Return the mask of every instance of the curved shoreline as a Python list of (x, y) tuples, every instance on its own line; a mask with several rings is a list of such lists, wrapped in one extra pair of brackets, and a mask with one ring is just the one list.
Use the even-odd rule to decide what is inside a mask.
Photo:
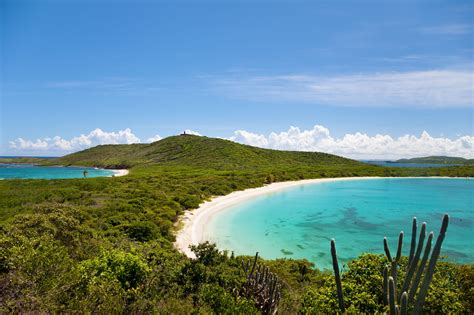
[(124, 176), (129, 174), (129, 170), (125, 169), (120, 169), (116, 170), (112, 169), (111, 172), (112, 170), (114, 174), (111, 176), (116, 177)]
[(201, 204), (199, 208), (186, 211), (179, 219), (176, 225), (182, 225), (176, 233), (176, 240), (174, 244), (175, 248), (190, 258), (195, 258), (194, 254), (189, 248), (190, 245), (196, 245), (205, 241), (204, 236), (204, 231), (209, 223), (216, 214), (238, 204), (259, 196), (275, 192), (288, 188), (303, 185), (336, 181), (353, 180), (411, 178), (413, 179), (418, 178), (424, 179), (429, 178), (447, 178), (460, 179), (458, 178), (469, 179), (464, 177), (451, 177), (433, 176), (431, 177), (349, 177), (312, 179), (293, 181), (278, 182), (260, 187), (247, 189), (240, 191), (236, 191), (224, 196), (219, 196), (212, 199)]
[(190, 258), (195, 258), (194, 254), (189, 248), (190, 245), (196, 245), (204, 241), (204, 232), (205, 228), (212, 218), (218, 213), (228, 208), (256, 197), (275, 192), (291, 187), (302, 185), (326, 182), (349, 180), (380, 179), (385, 177), (345, 177), (341, 178), (326, 178), (279, 182), (274, 183), (260, 187), (247, 189), (233, 192), (227, 195), (216, 197), (209, 201), (202, 203), (199, 208), (187, 211), (182, 215), (178, 221), (178, 225), (183, 225), (178, 231), (176, 235), (176, 240), (173, 246)]

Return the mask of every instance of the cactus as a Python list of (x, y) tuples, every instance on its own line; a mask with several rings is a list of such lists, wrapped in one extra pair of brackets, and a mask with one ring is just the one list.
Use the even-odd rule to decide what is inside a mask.
[(335, 278), (337, 290), (339, 307), (342, 313), (344, 313), (345, 309), (344, 305), (343, 296), (342, 286), (337, 256), (336, 248), (334, 239), (332, 239), (331, 242), (331, 252), (333, 265), (333, 269), (335, 274)]
[(281, 295), (281, 288), (280, 283), (276, 275), (269, 271), (268, 267), (258, 264), (258, 252), (257, 252), (251, 266), (249, 259), (246, 264), (242, 260), (242, 266), (247, 276), (247, 280), (243, 287), (242, 292), (243, 295), (249, 298), (251, 297), (255, 299), (257, 308), (264, 314), (275, 314), (278, 309), (278, 305)]
[(389, 267), (385, 266), (383, 272), (383, 295), (384, 303), (387, 305), (389, 303), (388, 300), (388, 268)]
[(395, 295), (396, 297), (395, 291), (395, 287), (396, 285), (393, 277), (389, 277), (388, 283), (389, 285), (389, 293), (388, 297), (390, 310), (390, 314), (397, 314), (396, 310)]
[(387, 238), (385, 236), (384, 239), (383, 243), (384, 245), (384, 249), (387, 257), (391, 263), (391, 277), (392, 277), (395, 284), (394, 291), (395, 296), (397, 296), (397, 291), (396, 293), (397, 287), (396, 288), (397, 278), (397, 271), (398, 263), (401, 257), (401, 255), (403, 240), (404, 235), (403, 231), (399, 233), (399, 238), (397, 250), (397, 254), (394, 259), (392, 258), (388, 244)]
[(407, 296), (408, 296), (406, 292), (403, 292), (402, 296), (401, 297), (401, 303), (400, 310), (400, 314), (407, 314), (408, 312), (407, 307), (408, 303)]
[(449, 223), (449, 216), (445, 215), (443, 219), (442, 225), (434, 248), (429, 262), (428, 268), (424, 277), (414, 308), (414, 313), (418, 314), (421, 312), (429, 287), (431, 281), (434, 273), (435, 266), (440, 254), (442, 244), (444, 240), (446, 231)]
[[(433, 231), (429, 235), (421, 263), (419, 265), (419, 259), (423, 248), (426, 235), (426, 223), (423, 223), (420, 232), (418, 243), (416, 241), (416, 235), (412, 234), (412, 239), (408, 267), (404, 280), (399, 298), (401, 306), (399, 312), (391, 306), (396, 305), (397, 296), (396, 292), (397, 282), (396, 276), (399, 256), (397, 250), (397, 255), (396, 259), (392, 259), (388, 245), (388, 241), (384, 237), (384, 247), (387, 258), (391, 263), (391, 276), (388, 281), (389, 291), (387, 299), (390, 310), (390, 314), (407, 314), (408, 304), (413, 301), (415, 295), (431, 250), (431, 244), (433, 236)], [(449, 221), (449, 216), (445, 213), (437, 241), (430, 258), (428, 267), (424, 276), (414, 307), (413, 313), (418, 314), (421, 312), (435, 268), (436, 263), (440, 253), (442, 243), (444, 240)], [(416, 217), (413, 221), (412, 233), (416, 233), (417, 229)], [(403, 232), (401, 232), (399, 239), (398, 250), (402, 250), (400, 241)], [(393, 280), (394, 288), (393, 287), (394, 294), (390, 293), (391, 287), (391, 280)], [(387, 284), (384, 278), (384, 286)], [(384, 287), (384, 293), (387, 289)]]
[(423, 258), (419, 266), (414, 280), (409, 292), (408, 298), (408, 302), (411, 302), (413, 299), (417, 289), (427, 261), (429, 257), (429, 254), (431, 250), (432, 240), (434, 235), (432, 231), (429, 236), (427, 241)]
[[(403, 240), (404, 235), (403, 231), (399, 233), (397, 252), (395, 257), (392, 256), (389, 247), (387, 238), (384, 237), (383, 242), (385, 254), (391, 265), (383, 268), (383, 299), (385, 304), (389, 306), (390, 314), (395, 315), (399, 314), (402, 315), (408, 314), (409, 305), (414, 301), (413, 314), (420, 314), (432, 279), (437, 261), (438, 260), (449, 222), (449, 217), (446, 213), (443, 218), (442, 225), (435, 245), (431, 254), (431, 258), (429, 258), (434, 234), (431, 232), (428, 237), (421, 262), (419, 261), (426, 236), (426, 223), (422, 224), (419, 235), (418, 242), (416, 238), (417, 226), (417, 218), (413, 218), (411, 243), (407, 268), (400, 295), (397, 295), (397, 278), (398, 264), (401, 257)], [(342, 289), (334, 238), (331, 241), (331, 251), (339, 303), (339, 307), (343, 313), (345, 309), (343, 300)], [(415, 296), (419, 285), (424, 272), (423, 280), (415, 301)], [(429, 263), (425, 273), (425, 266), (429, 259)], [(397, 306), (397, 300), (401, 301)]]

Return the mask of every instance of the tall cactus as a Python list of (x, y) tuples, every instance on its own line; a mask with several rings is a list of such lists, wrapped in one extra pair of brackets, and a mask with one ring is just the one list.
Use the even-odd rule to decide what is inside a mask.
[(414, 313), (418, 314), (421, 312), (434, 272), (435, 266), (440, 254), (442, 243), (443, 243), (449, 222), (449, 216), (446, 214), (443, 219), (442, 225), (434, 248), (429, 263), (428, 268), (424, 277), (414, 308)]
[(331, 242), (331, 252), (333, 265), (333, 269), (335, 274), (335, 278), (337, 290), (339, 307), (343, 314), (345, 310), (343, 297), (342, 284), (340, 275), (338, 262), (336, 248), (334, 239), (332, 239)]
[[(397, 296), (397, 279), (398, 267), (402, 252), (402, 247), (404, 234), (402, 230), (399, 235), (396, 257), (392, 257), (387, 238), (384, 237), (383, 243), (386, 256), (390, 263), (390, 266), (385, 266), (383, 270), (383, 297), (385, 304), (389, 306), (390, 315), (403, 315), (408, 314), (408, 310), (410, 303), (414, 302), (413, 314), (420, 314), (433, 276), (436, 264), (440, 254), (442, 244), (445, 237), (449, 222), (449, 216), (445, 213), (442, 223), (440, 231), (435, 245), (431, 254), (431, 258), (429, 258), (434, 235), (432, 231), (428, 237), (421, 262), (419, 261), (423, 249), (426, 236), (426, 223), (422, 224), (419, 235), (418, 242), (416, 237), (417, 227), (417, 218), (413, 218), (411, 243), (406, 272), (400, 294)], [(345, 310), (339, 269), (335, 244), (335, 240), (331, 239), (331, 252), (338, 296), (339, 306), (342, 312)], [(424, 272), (424, 278), (415, 301), (414, 299)], [(425, 273), (425, 266), (429, 259), (428, 266)]]
[[(388, 245), (388, 241), (384, 237), (384, 247), (387, 258), (391, 263), (391, 270), (392, 276), (389, 280), (389, 293), (386, 299), (390, 308), (390, 314), (397, 315), (397, 313), (404, 315), (407, 314), (408, 305), (414, 298), (426, 264), (431, 248), (431, 244), (433, 236), (433, 231), (429, 235), (421, 263), (418, 262), (423, 248), (426, 235), (426, 223), (423, 223), (420, 232), (418, 243), (416, 241), (416, 236), (412, 235), (412, 240), (411, 244), (409, 261), (400, 296), (397, 296), (396, 292), (392, 295), (390, 291), (390, 282), (393, 278), (394, 288), (398, 287), (396, 279), (393, 275), (397, 273), (398, 259), (392, 259)], [(439, 257), (441, 246), (444, 240), (449, 221), (449, 217), (446, 213), (443, 218), (441, 229), (437, 241), (430, 258), (428, 268), (425, 274), (415, 302), (413, 313), (418, 314), (421, 312), (434, 271), (437, 260)], [(398, 299), (401, 305), (400, 312), (393, 312), (392, 306), (395, 305)], [(417, 222), (415, 217), (413, 221), (412, 233), (416, 233), (417, 227)], [(399, 237), (399, 251), (401, 246)], [(387, 284), (384, 278), (384, 286)]]
[(281, 294), (281, 288), (280, 283), (276, 275), (269, 271), (268, 267), (258, 264), (258, 252), (257, 252), (252, 264), (249, 259), (246, 264), (242, 260), (242, 266), (247, 276), (247, 280), (243, 287), (242, 294), (247, 297), (252, 297), (255, 299), (257, 308), (264, 314), (276, 314)]

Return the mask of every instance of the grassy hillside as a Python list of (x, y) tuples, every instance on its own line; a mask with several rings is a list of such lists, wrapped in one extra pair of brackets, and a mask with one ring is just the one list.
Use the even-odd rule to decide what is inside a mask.
[(427, 157), (423, 157), (407, 159), (402, 159), (395, 161), (398, 163), (408, 163), (429, 164), (446, 164), (469, 165), (474, 165), (474, 159), (467, 159), (459, 157), (437, 156), (429, 156)]
[[(328, 154), (266, 150), (238, 144), (225, 140), (191, 136), (172, 137), (150, 144), (99, 146), (45, 163), (56, 164), (130, 168), (130, 174), (124, 177), (53, 180), (0, 180), (0, 313), (161, 313), (165, 314), (220, 313), (258, 314), (255, 297), (242, 295), (242, 288), (246, 278), (241, 268), (241, 257), (230, 257), (207, 245), (195, 249), (199, 259), (192, 261), (176, 251), (172, 245), (177, 218), (186, 210), (195, 208), (211, 197), (279, 181), (309, 178), (352, 176), (474, 176), (474, 166), (423, 169), (389, 168), (370, 165)], [(332, 313), (337, 305), (333, 276), (306, 261), (281, 259), (263, 262), (282, 280), (281, 312), (286, 314), (307, 313)], [(381, 288), (381, 271), (387, 262), (384, 257), (369, 254), (349, 264), (344, 276), (347, 295), (347, 307), (365, 313), (385, 312)], [(425, 309), (427, 313), (471, 313), (474, 308), (469, 290), (474, 278), (474, 267), (445, 264), (435, 275)]]
[(174, 165), (200, 167), (219, 169), (234, 169), (232, 170), (285, 166), (334, 165), (361, 165), (361, 163), (326, 153), (280, 151), (258, 148), (221, 139), (187, 135), (169, 137), (157, 142), (149, 144), (115, 145), (102, 145), (69, 155), (49, 162), (51, 164), (55, 163), (65, 165), (77, 165), (116, 168), (123, 167), (127, 168), (139, 165)]

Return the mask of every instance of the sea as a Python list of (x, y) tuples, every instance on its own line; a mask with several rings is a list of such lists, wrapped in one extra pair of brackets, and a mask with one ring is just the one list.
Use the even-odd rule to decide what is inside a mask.
[(383, 254), (383, 238), (387, 236), (392, 252), (396, 251), (399, 232), (404, 230), (403, 254), (408, 255), (413, 217), (417, 217), (419, 227), (423, 221), (427, 223), (427, 231), (434, 231), (436, 241), (444, 213), (450, 214), (450, 222), (441, 253), (447, 260), (463, 263), (474, 263), (474, 257), (474, 180), (454, 178), (378, 178), (376, 179), (359, 179), (306, 184), (259, 196), (233, 207), (227, 208), (213, 217), (206, 228), (205, 239), (215, 242), (220, 249), (233, 251), (237, 254), (253, 255), (258, 251), (263, 258), (303, 258), (312, 262), (319, 268), (326, 269), (331, 267), (330, 240), (335, 238), (340, 263), (345, 264), (365, 252)]
[(8, 164), (0, 163), (0, 179), (4, 180), (7, 179), (61, 179), (84, 178), (84, 172), (87, 171), (85, 176), (89, 178), (96, 177), (109, 177), (114, 175), (114, 171), (102, 169), (81, 167), (69, 167), (51, 166), (53, 167), (38, 166), (31, 164)]

